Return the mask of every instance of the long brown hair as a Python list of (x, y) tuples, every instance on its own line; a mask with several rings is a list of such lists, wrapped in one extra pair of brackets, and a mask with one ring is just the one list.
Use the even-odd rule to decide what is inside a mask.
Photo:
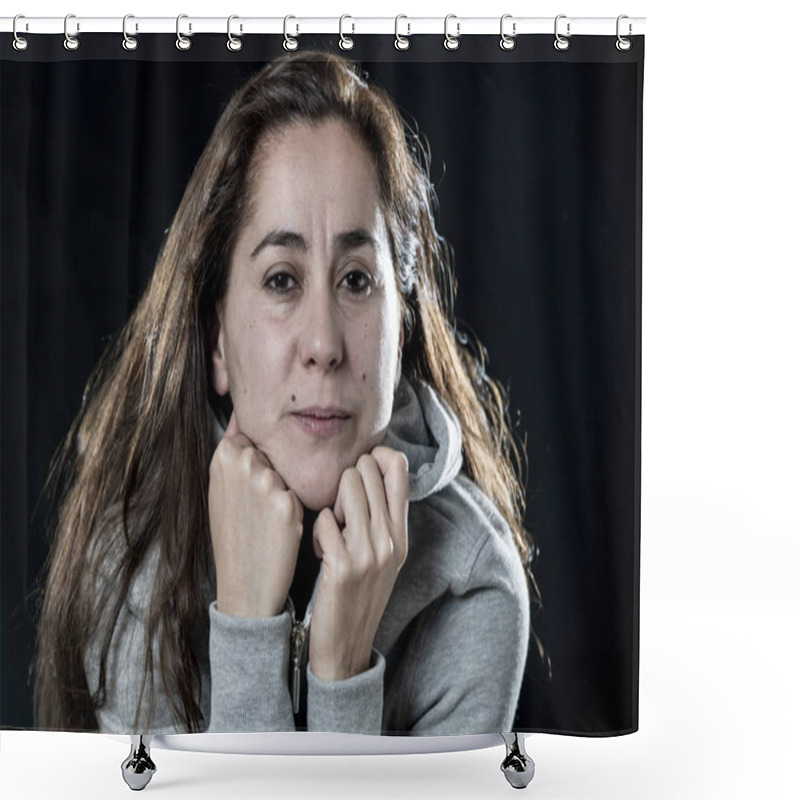
[[(429, 176), (429, 152), (382, 89), (368, 85), (351, 62), (326, 52), (280, 58), (244, 82), (226, 107), (193, 173), (163, 245), (147, 289), (124, 328), (92, 373), (78, 414), (54, 462), (51, 476), (60, 500), (37, 640), (35, 714), (38, 728), (97, 729), (94, 710), (105, 702), (107, 664), (114, 626), (145, 555), (156, 542), (160, 552), (145, 622), (145, 669), (134, 728), (145, 729), (150, 725), (156, 661), (174, 719), (188, 731), (200, 730), (199, 667), (191, 642), (192, 619), (209, 620), (200, 586), (214, 576), (207, 507), (208, 470), (214, 447), (213, 422), (227, 418), (231, 401), (215, 394), (210, 379), (210, 329), (216, 302), (225, 295), (233, 244), (248, 213), (254, 152), (265, 137), (295, 122), (317, 123), (332, 117), (346, 122), (365, 144), (377, 163), (381, 203), (402, 303), (404, 332), (403, 372), (415, 386), (427, 381), (455, 413), (462, 427), (465, 472), (489, 497), (510, 526), (523, 563), (528, 567), (533, 541), (523, 524), (525, 508), (525, 450), (516, 443), (504, 388), (486, 374), (486, 353), (476, 338), (456, 329), (453, 306), (456, 288), (449, 249), (434, 227), (435, 194)], [(90, 639), (100, 645), (99, 689), (90, 695), (81, 657)], [(532, 600), (539, 602), (538, 590), (529, 569)]]

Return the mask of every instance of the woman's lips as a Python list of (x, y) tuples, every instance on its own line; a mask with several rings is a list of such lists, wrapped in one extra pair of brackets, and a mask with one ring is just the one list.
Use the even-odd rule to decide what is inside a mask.
[(323, 417), (300, 413), (294, 413), (292, 416), (303, 430), (315, 436), (331, 436), (342, 431), (349, 422), (351, 417), (331, 416), (333, 417)]

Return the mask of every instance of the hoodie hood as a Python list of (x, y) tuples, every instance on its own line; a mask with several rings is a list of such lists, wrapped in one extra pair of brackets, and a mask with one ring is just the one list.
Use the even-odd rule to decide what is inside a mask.
[[(462, 436), (459, 422), (452, 410), (441, 401), (433, 389), (424, 381), (417, 390), (403, 374), (394, 397), (392, 413), (387, 431), (381, 444), (404, 453), (408, 459), (409, 469), (409, 502), (418, 502), (443, 489), (459, 474), (462, 464)], [(217, 445), (224, 434), (224, 428), (215, 420), (214, 425), (214, 440)]]
[(432, 388), (424, 382), (416, 390), (403, 374), (395, 395), (393, 409), (388, 429), (382, 444), (402, 452), (406, 455), (409, 465), (409, 502), (417, 502), (441, 490), (455, 478), (462, 466), (462, 437), (459, 423), (452, 410), (441, 401)]

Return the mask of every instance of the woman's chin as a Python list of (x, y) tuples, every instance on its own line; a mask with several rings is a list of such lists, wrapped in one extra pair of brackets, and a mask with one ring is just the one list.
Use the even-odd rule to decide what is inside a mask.
[(338, 486), (334, 485), (326, 488), (318, 485), (290, 486), (304, 507), (312, 511), (319, 511), (326, 507), (333, 508), (336, 498)]

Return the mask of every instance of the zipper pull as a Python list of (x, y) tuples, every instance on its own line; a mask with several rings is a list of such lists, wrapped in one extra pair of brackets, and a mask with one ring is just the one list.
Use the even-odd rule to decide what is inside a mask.
[(304, 624), (293, 619), (292, 628), (292, 647), (293, 669), (292, 692), (293, 710), (294, 714), (298, 714), (300, 709), (300, 689), (301, 667), (307, 632)]

